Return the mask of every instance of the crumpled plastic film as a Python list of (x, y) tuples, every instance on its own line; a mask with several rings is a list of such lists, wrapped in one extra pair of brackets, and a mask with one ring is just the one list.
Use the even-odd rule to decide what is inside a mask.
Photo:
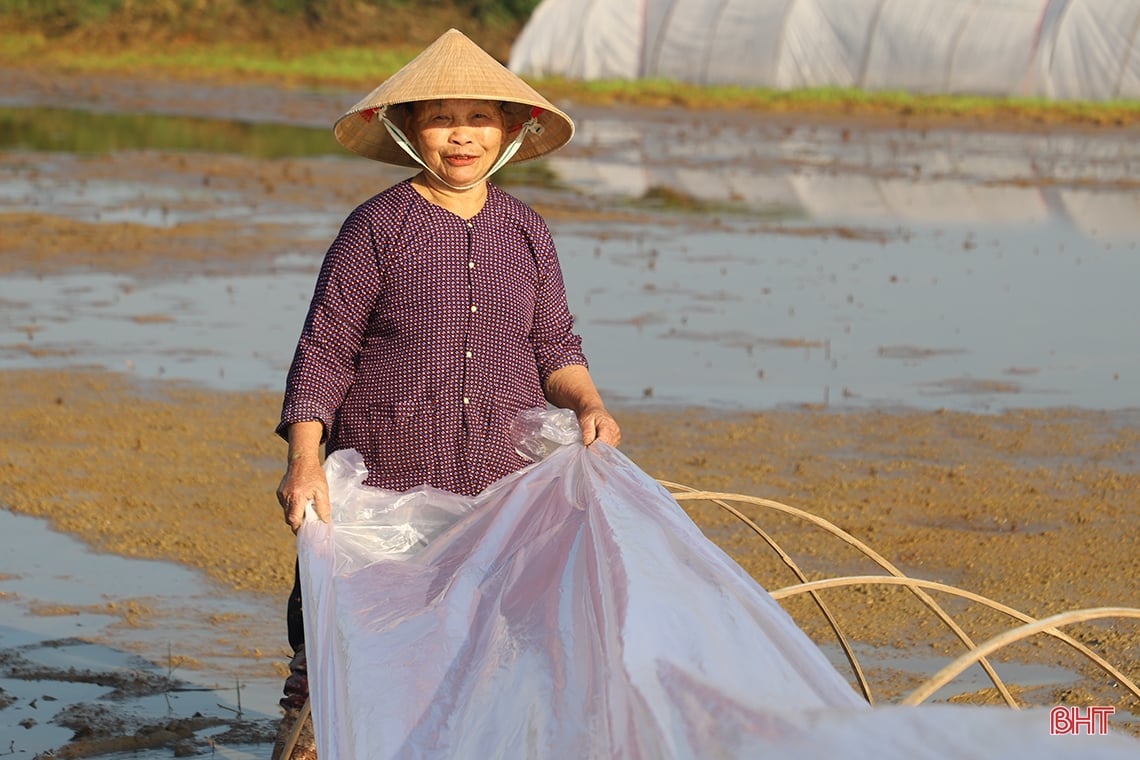
[(547, 409), (536, 407), (522, 410), (512, 422), (510, 433), (511, 439), (518, 454), (533, 462), (539, 461), (563, 446), (581, 442), (581, 430), (575, 414), (570, 409)]
[[(585, 448), (579, 438), (469, 498), (425, 487), (401, 494), (362, 485), (365, 473), (357, 452), (336, 452), (326, 461), (333, 511), (328, 525), (311, 514), (298, 533), (310, 692), (319, 757), (337, 760), (396, 758), (624, 758), (877, 757), (1135, 757), (1140, 744), (1126, 737), (1050, 737), (1047, 711), (941, 706), (870, 708), (771, 596), (703, 535), (666, 490), (617, 450), (598, 442)], [(537, 416), (519, 426), (535, 435), (544, 428)]]

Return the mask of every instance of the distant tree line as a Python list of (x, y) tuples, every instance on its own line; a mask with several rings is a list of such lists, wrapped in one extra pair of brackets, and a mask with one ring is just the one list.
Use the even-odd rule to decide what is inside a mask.
[[(416, 5), (421, 6), (436, 6), (449, 5), (468, 10), (474, 17), (481, 18), (497, 17), (506, 20), (526, 20), (541, 0), (363, 0), (363, 4), (379, 7)], [(301, 13), (318, 15), (331, 6), (337, 4), (338, 0), (235, 0), (247, 6), (268, 6), (279, 12), (286, 13)]]
[(522, 22), (526, 20), (541, 0), (204, 0), (168, 0), (155, 4), (148, 0), (0, 0), (0, 14), (29, 22), (46, 24), (55, 27), (76, 27), (105, 20), (119, 11), (139, 13), (200, 13), (204, 10), (216, 11), (238, 7), (255, 11), (265, 11), (286, 16), (302, 16), (314, 20), (336, 11), (343, 12), (348, 5), (368, 5), (381, 8), (416, 6), (426, 8), (450, 7), (465, 10), (471, 17), (484, 21)]

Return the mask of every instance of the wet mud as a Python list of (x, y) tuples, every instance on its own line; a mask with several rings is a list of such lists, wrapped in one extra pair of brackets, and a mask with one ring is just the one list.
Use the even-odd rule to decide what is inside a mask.
[[(32, 650), (65, 650), (72, 647), (87, 648), (91, 643), (83, 639), (63, 639), (39, 642), (15, 649), (0, 650), (0, 671), (7, 680), (36, 683), (39, 687), (38, 696), (26, 701), (25, 717), (16, 724), (26, 731), (34, 729), (38, 721), (34, 715), (42, 701), (45, 706), (59, 700), (53, 693), (69, 693), (76, 684), (93, 685), (101, 691), (98, 700), (72, 702), (54, 714), (52, 723), (71, 732), (72, 738), (50, 756), (62, 758), (104, 757), (146, 751), (162, 751), (173, 757), (198, 755), (216, 746), (270, 744), (276, 732), (275, 721), (268, 719), (251, 720), (238, 712), (218, 711), (212, 715), (195, 714), (189, 717), (164, 716), (154, 711), (139, 713), (135, 708), (139, 701), (149, 697), (173, 698), (202, 688), (167, 673), (159, 673), (140, 668), (119, 670), (100, 668), (54, 667), (35, 662), (26, 655)], [(0, 691), (0, 706), (15, 709), (24, 706), (18, 697)], [(15, 752), (20, 740), (12, 738), (10, 750)]]
[[(627, 454), (655, 477), (707, 490), (755, 495), (805, 509), (842, 527), (913, 576), (960, 586), (1038, 618), (1072, 609), (1106, 606), (1140, 606), (1135, 494), (1140, 486), (1140, 422), (1136, 415), (1072, 410), (985, 415), (910, 411), (842, 413), (810, 408), (728, 415), (707, 410), (619, 408)], [(220, 393), (169, 383), (139, 383), (117, 374), (78, 371), (6, 372), (7, 397), (16, 402), (0, 426), (0, 482), (9, 509), (40, 516), (98, 548), (126, 556), (166, 559), (199, 568), (224, 586), (283, 599), (291, 583), (293, 543), (273, 496), (285, 447), (271, 435), (279, 400), (275, 393)], [(952, 657), (962, 646), (935, 617), (899, 588), (862, 586), (826, 593), (827, 601), (852, 639), (891, 661), (872, 671), (872, 688), (880, 701), (898, 697), (917, 679), (907, 657)], [(1136, 700), (1063, 644), (1038, 638), (996, 659), (1058, 667), (1062, 681), (1018, 693), (1031, 704), (1080, 703), (1115, 705), (1123, 718), (1137, 710)], [(882, 573), (857, 552), (804, 523), (743, 506), (811, 578)], [(797, 580), (765, 544), (735, 517), (708, 503), (684, 503), (699, 525), (770, 590), (794, 584)], [(1128, 674), (1140, 672), (1140, 625), (1111, 620), (1076, 627), (1073, 634)], [(977, 642), (1013, 627), (1009, 617), (950, 599), (945, 606)], [(813, 605), (800, 597), (785, 605), (819, 643), (831, 646), (835, 637)], [(994, 701), (994, 690), (978, 682), (960, 699)], [(283, 639), (258, 642), (257, 646), (286, 659)]]
[[(834, 522), (913, 576), (949, 583), (994, 599), (1035, 617), (1100, 606), (1140, 607), (1140, 509), (1140, 409), (1103, 410), (1063, 407), (986, 412), (881, 407), (838, 410), (824, 404), (796, 404), (754, 412), (656, 404), (650, 387), (641, 396), (615, 402), (627, 454), (654, 477), (700, 489), (748, 494), (790, 504)], [(293, 578), (293, 540), (273, 496), (284, 463), (285, 445), (273, 435), (281, 398), (272, 390), (226, 391), (174, 380), (146, 379), (78, 358), (70, 364), (2, 370), (4, 415), (0, 415), (0, 504), (16, 513), (36, 516), (102, 552), (173, 562), (199, 570), (224, 590), (283, 601)], [(283, 255), (321, 250), (335, 230), (310, 222), (313, 208), (341, 212), (397, 177), (366, 161), (330, 167), (318, 157), (258, 161), (234, 156), (155, 151), (86, 158), (59, 154), (57, 172), (93, 187), (105, 178), (146, 177), (171, 191), (168, 221), (82, 217), (63, 202), (5, 213), (0, 272), (48, 277), (67, 272), (125, 273), (144, 279), (175, 279), (205, 272), (275, 272)], [(117, 669), (56, 669), (31, 665), (19, 646), (0, 651), (4, 679), (44, 682), (96, 683), (101, 691), (55, 719), (74, 735), (57, 746), (55, 757), (91, 757), (152, 750), (176, 756), (209, 752), (214, 745), (252, 745), (267, 758), (273, 722), (209, 714), (164, 721), (159, 710), (141, 714), (116, 707), (119, 696), (163, 695), (187, 685), (159, 674), (119, 673)], [(112, 110), (165, 111), (322, 124), (345, 104), (346, 95), (110, 78), (42, 77), (24, 71), (5, 94), (7, 104), (32, 105), (69, 101)], [(895, 699), (962, 646), (943, 625), (901, 588), (861, 586), (825, 594), (846, 630), (876, 664), (869, 672), (880, 702)], [(1030, 704), (1112, 704), (1124, 729), (1136, 732), (1140, 701), (1058, 642), (1038, 637), (995, 658), (1008, 664), (1016, 694)], [(809, 578), (879, 572), (865, 558), (804, 522), (756, 507), (741, 507), (794, 557)], [(699, 525), (770, 590), (797, 582), (786, 566), (743, 522), (712, 503), (683, 503)], [(1140, 676), (1140, 623), (1110, 620), (1075, 626), (1069, 631), (1137, 681)], [(613, 206), (588, 197), (538, 191), (527, 197), (549, 219), (627, 221), (657, 210)], [(278, 217), (262, 228), (196, 214), (192, 198), (205, 187)], [(954, 600), (945, 601), (953, 616), (978, 642), (1011, 627), (1008, 617)], [(952, 393), (1010, 393), (1037, 370), (1011, 365), (1004, 379), (949, 378)], [(279, 639), (246, 642), (251, 670), (281, 669), (285, 654), (283, 620)], [(816, 609), (801, 596), (785, 605), (813, 638), (828, 647), (835, 638)], [(918, 361), (959, 352), (955, 347), (897, 344), (883, 347), (883, 359)], [(793, 235), (879, 240), (880, 232), (850, 225), (790, 228)], [(39, 325), (29, 322), (18, 352), (32, 359), (67, 360), (35, 344)], [(976, 681), (946, 699), (998, 703), (994, 689)], [(0, 693), (0, 714), (27, 707), (32, 697)], [(787, 337), (791, 349), (825, 350), (814, 338)], [(134, 316), (144, 323), (178, 318), (160, 310)], [(1053, 669), (1042, 682), (1027, 665)], [(142, 605), (128, 613), (144, 621), (149, 611)], [(638, 327), (661, 321), (648, 311)], [(29, 183), (51, 179), (31, 172)], [(39, 646), (67, 646), (67, 638)]]

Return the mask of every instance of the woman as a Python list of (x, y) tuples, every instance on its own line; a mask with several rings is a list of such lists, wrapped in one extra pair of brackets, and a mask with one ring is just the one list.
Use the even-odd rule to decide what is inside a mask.
[[(288, 378), (279, 433), (288, 440), (288, 466), (277, 493), (286, 521), (296, 533), (310, 500), (321, 520), (329, 520), (328, 486), (321, 465), (320, 450), (358, 449), (368, 468), (367, 484), (401, 492), (425, 484), (469, 496), (529, 463), (513, 449), (508, 428), (519, 410), (549, 403), (576, 412), (586, 445), (598, 440), (618, 446), (621, 431), (597, 392), (570, 315), (555, 247), (543, 219), (526, 205), (490, 184), (487, 178), (505, 164), (539, 157), (564, 145), (573, 136), (572, 120), (460, 33), (452, 29), (341, 117), (333, 131), (346, 148), (378, 161), (421, 168), (421, 172), (361, 204), (348, 217), (325, 258)], [(289, 605), (290, 642), (297, 652), (282, 702), (287, 711), (274, 757), (281, 756), (307, 694), (300, 593), (296, 584)], [(292, 757), (314, 757), (302, 740)]]

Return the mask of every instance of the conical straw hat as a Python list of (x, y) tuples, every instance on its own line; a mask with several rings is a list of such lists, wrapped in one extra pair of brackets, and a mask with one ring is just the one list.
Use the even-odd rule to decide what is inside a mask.
[[(515, 163), (539, 157), (560, 148), (571, 139), (575, 127), (569, 117), (459, 31), (452, 28), (355, 105), (334, 124), (334, 135), (343, 146), (363, 156), (386, 163), (416, 167), (416, 162), (395, 142), (376, 113), (382, 109), (410, 102), (445, 99), (469, 99), (499, 101), (520, 106), (510, 109), (508, 128), (516, 128), (536, 113), (541, 131), (527, 135), (520, 149), (509, 161)], [(405, 125), (391, 112), (389, 116), (401, 129)]]

